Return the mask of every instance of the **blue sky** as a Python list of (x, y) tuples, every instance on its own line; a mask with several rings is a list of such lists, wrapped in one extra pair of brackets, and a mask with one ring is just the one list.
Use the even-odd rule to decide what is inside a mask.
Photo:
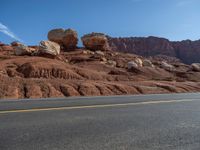
[(8, 43), (16, 39), (22, 41), (27, 44), (32, 45), (38, 44), (40, 40), (44, 40), (47, 39), (47, 34), (50, 29), (57, 28), (72, 28), (78, 31), (79, 36), (95, 31), (96, 32), (102, 32), (112, 36), (122, 37), (127, 36), (154, 36), (165, 37), (171, 40), (179, 40), (190, 39), (195, 40), (200, 39), (200, 0), (1, 0), (0, 11), (0, 41)]

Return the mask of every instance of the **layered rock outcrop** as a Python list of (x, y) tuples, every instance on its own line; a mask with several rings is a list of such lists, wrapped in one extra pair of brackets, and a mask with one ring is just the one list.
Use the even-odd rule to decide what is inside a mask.
[[(53, 97), (76, 96), (91, 96), (104, 95), (139, 94), (165, 93), (194, 92), (200, 91), (200, 72), (192, 69), (192, 66), (181, 63), (173, 63), (167, 62), (168, 65), (173, 65), (174, 70), (166, 69), (161, 66), (163, 60), (158, 60), (151, 61), (147, 58), (144, 58), (136, 55), (111, 51), (97, 51), (93, 52), (85, 49), (76, 50), (62, 53), (55, 59), (52, 59), (35, 56), (17, 56), (12, 53), (4, 53), (8, 51), (0, 51), (0, 98), (40, 98)], [(150, 66), (154, 64), (154, 68)]]
[[(139, 94), (168, 93), (191, 92), (200, 92), (200, 63), (195, 63), (188, 65), (183, 63), (173, 56), (183, 56), (181, 50), (179, 54), (178, 48), (182, 49), (178, 42), (171, 42), (165, 39), (152, 37), (146, 38), (118, 39), (114, 42), (103, 34), (99, 33), (94, 33), (83, 36), (82, 39), (85, 48), (76, 48), (77, 40), (77, 34), (72, 30), (55, 29), (49, 32), (49, 38), (52, 41), (41, 41), (39, 46), (25, 46), (17, 42), (13, 42), (10, 46), (0, 42), (0, 98), (37, 98), (75, 96), (95, 96), (102, 95)], [(135, 52), (148, 57), (144, 57), (134, 54), (111, 51), (108, 43), (109, 42), (113, 50), (121, 50)], [(192, 45), (193, 43), (186, 41), (184, 51), (191, 49), (199, 50), (194, 48), (198, 47), (198, 43), (193, 47), (188, 45)], [(73, 51), (60, 52), (61, 46), (65, 50), (73, 48)]]
[(179, 59), (183, 62), (187, 64), (190, 64), (196, 62), (200, 62), (200, 40), (195, 41), (187, 40), (175, 42), (167, 40), (169, 39), (154, 37), (151, 36), (146, 38), (145, 37), (137, 38), (139, 37), (121, 38), (116, 38), (108, 37), (109, 44), (112, 50), (113, 50), (132, 53), (143, 56), (148, 56), (165, 55), (178, 58)]

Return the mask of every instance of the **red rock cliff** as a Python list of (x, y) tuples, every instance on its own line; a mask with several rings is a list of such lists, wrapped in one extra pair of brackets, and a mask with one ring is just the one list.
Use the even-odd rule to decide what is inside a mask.
[(200, 40), (194, 41), (187, 40), (174, 42), (167, 40), (169, 39), (154, 37), (151, 36), (146, 38), (144, 37), (140, 37), (120, 38), (116, 38), (108, 37), (110, 46), (113, 50), (126, 52), (133, 53), (138, 55), (147, 56), (153, 56), (162, 54), (163, 55), (171, 56), (179, 58), (179, 59), (185, 63), (190, 64), (196, 62), (200, 62)]

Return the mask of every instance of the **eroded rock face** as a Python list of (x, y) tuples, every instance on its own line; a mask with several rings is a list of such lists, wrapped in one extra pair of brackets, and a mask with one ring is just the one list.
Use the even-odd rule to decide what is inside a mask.
[(183, 62), (187, 64), (195, 63), (200, 62), (200, 40), (195, 41), (187, 40), (174, 42), (164, 38), (153, 37), (151, 36), (149, 37), (133, 37), (127, 38), (129, 37), (120, 38), (116, 38), (108, 37), (109, 41), (109, 44), (112, 50), (127, 52), (132, 53), (143, 56), (148, 56), (165, 55), (178, 58), (179, 59)]
[(54, 29), (50, 31), (49, 31), (48, 35), (48, 39), (51, 41), (58, 43), (60, 46), (64, 46), (66, 50), (67, 49), (75, 49), (77, 47), (78, 41), (78, 35), (76, 31), (71, 29), (63, 30), (65, 29)]
[(81, 77), (77, 74), (71, 70), (67, 68), (66, 67), (63, 63), (57, 63), (59, 64), (49, 62), (48, 61), (46, 65), (44, 62), (35, 62), (31, 63), (26, 63), (18, 67), (17, 70), (20, 73), (26, 78), (52, 78), (69, 79), (81, 79)]
[(50, 41), (41, 41), (39, 45), (38, 55), (40, 55), (48, 57), (54, 57), (60, 54), (60, 45), (54, 42)]
[(104, 51), (109, 50), (108, 40), (106, 36), (104, 34), (100, 33), (93, 33), (85, 35), (81, 38), (81, 39), (83, 43), (83, 44), (87, 49), (95, 51), (100, 50)]
[(39, 86), (35, 84), (31, 85), (32, 84), (28, 85), (28, 84), (24, 86), (25, 92), (26, 90), (25, 96), (28, 98), (42, 98), (43, 97), (40, 86)]
[[(177, 70), (173, 71), (168, 71), (161, 67), (162, 60), (156, 60), (144, 58), (136, 55), (125, 53), (117, 53), (113, 51), (101, 51), (97, 52), (89, 51), (86, 49), (79, 49), (75, 51), (70, 51), (66, 53), (62, 53), (54, 59), (34, 56), (30, 57), (18, 56), (13, 56), (13, 53), (5, 51), (0, 51), (0, 98), (39, 98), (71, 96), (95, 96), (99, 95), (138, 94), (167, 93), (190, 92), (200, 91), (200, 73), (191, 69), (191, 66), (182, 63), (166, 62), (169, 65), (171, 65)], [(136, 58), (140, 58), (143, 63), (142, 67), (135, 62)], [(145, 67), (147, 66), (151, 66), (151, 61), (156, 67)], [(39, 48), (37, 47), (30, 46), (37, 50)], [(97, 59), (91, 58), (94, 54)], [(126, 66), (130, 63), (131, 67)], [(132, 69), (127, 69), (127, 67)]]
[(60, 88), (62, 92), (65, 96), (80, 96), (79, 92), (78, 91), (74, 89), (74, 87), (67, 85), (61, 85)]

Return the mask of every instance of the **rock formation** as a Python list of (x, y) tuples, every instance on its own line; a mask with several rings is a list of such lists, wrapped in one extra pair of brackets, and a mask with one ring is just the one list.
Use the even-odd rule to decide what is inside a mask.
[(65, 30), (61, 28), (57, 29), (52, 29), (52, 30), (48, 32), (48, 38), (49, 40), (57, 43), (61, 45), (63, 45), (63, 39)]
[(58, 55), (60, 54), (60, 48), (59, 44), (56, 43), (51, 41), (41, 41), (39, 45), (38, 55), (40, 55), (48, 57), (53, 57), (53, 58)]
[(200, 62), (200, 40), (194, 41), (187, 40), (175, 42), (167, 40), (169, 39), (154, 37), (151, 36), (146, 38), (145, 37), (137, 38), (139, 37), (121, 38), (116, 38), (108, 37), (109, 44), (112, 50), (118, 51), (125, 52), (133, 53), (138, 55), (145, 56), (165, 55), (178, 58), (179, 59), (183, 62), (187, 64), (195, 63), (196, 62)]
[(85, 47), (86, 48), (90, 50), (96, 51), (99, 50), (104, 51), (109, 50), (109, 47), (107, 38), (104, 34), (100, 33), (90, 33), (92, 34), (87, 34), (82, 37), (81, 39), (83, 43), (83, 44)]
[[(53, 97), (76, 96), (88, 96), (134, 94), (172, 93), (195, 92), (200, 92), (200, 63), (194, 63), (190, 65), (183, 63), (178, 59), (173, 56), (183, 56), (181, 51), (176, 50), (180, 48), (185, 51), (190, 48), (197, 50), (196, 56), (198, 54), (198, 42), (193, 47), (188, 45), (193, 45), (193, 42), (185, 41), (185, 50), (179, 43), (153, 37), (145, 38), (119, 39), (109, 39), (113, 50), (118, 50), (118, 48), (125, 52), (131, 50), (147, 57), (139, 56), (135, 54), (126, 53), (109, 50), (108, 41), (107, 37), (103, 34), (95, 33), (83, 36), (82, 39), (85, 48), (76, 48), (77, 40), (77, 34), (72, 30), (55, 29), (49, 32), (48, 37), (53, 41), (41, 41), (39, 46), (26, 46), (14, 41), (11, 45), (0, 43), (0, 98), (42, 98)], [(64, 52), (60, 52), (60, 47), (64, 47), (64, 49), (73, 49), (70, 51)], [(163, 50), (161, 54), (160, 56), (160, 50)]]
[(65, 29), (54, 29), (50, 31), (49, 31), (48, 35), (48, 39), (51, 41), (58, 43), (61, 47), (64, 46), (64, 49), (68, 50), (75, 49), (77, 47), (78, 39), (78, 35), (76, 31), (71, 29), (63, 30)]
[(66, 29), (68, 30), (65, 30), (63, 38), (63, 44), (66, 49), (71, 49), (69, 50), (73, 49), (76, 49), (78, 42), (78, 35), (76, 31), (71, 29)]

